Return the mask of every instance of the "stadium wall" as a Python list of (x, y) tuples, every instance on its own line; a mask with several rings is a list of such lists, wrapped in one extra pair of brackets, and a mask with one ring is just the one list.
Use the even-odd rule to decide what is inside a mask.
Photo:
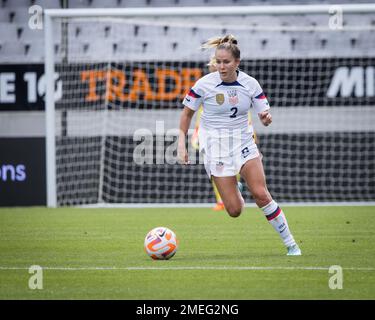
[(33, 137), (24, 138), (7, 138), (1, 137), (0, 142), (0, 206), (21, 206), (42, 205), (46, 205), (46, 176), (45, 153), (45, 139)]

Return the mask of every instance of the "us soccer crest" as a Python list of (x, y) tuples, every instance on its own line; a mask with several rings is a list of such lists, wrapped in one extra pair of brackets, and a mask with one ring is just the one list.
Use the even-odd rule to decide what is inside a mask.
[(222, 105), (224, 103), (225, 99), (224, 94), (219, 93), (221, 94), (216, 94), (216, 102), (220, 105)]
[(239, 101), (237, 93), (237, 90), (230, 90), (226, 93), (228, 93), (229, 101), (229, 102), (231, 105), (235, 105), (238, 104)]

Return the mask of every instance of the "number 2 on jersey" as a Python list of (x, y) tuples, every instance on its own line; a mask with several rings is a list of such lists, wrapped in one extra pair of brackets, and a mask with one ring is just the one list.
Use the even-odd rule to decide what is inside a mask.
[(229, 118), (236, 118), (236, 115), (238, 111), (238, 108), (236, 107), (234, 107), (229, 110), (233, 111), (233, 114), (229, 116), (231, 117)]

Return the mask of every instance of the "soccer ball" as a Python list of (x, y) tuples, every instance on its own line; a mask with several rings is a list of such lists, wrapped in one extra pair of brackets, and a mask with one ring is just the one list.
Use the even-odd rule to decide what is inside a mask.
[(174, 232), (168, 228), (162, 227), (158, 227), (153, 229), (146, 235), (144, 243), (144, 248), (146, 252), (152, 259), (157, 260), (168, 260), (174, 256), (178, 248), (178, 241), (176, 236)]

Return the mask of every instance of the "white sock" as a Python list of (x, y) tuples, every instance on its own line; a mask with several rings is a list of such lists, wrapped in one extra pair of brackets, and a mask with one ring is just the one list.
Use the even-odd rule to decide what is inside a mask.
[(285, 246), (295, 245), (296, 243), (291, 233), (285, 216), (283, 212), (276, 202), (273, 200), (268, 204), (261, 208), (270, 224), (272, 225), (275, 230), (280, 236)]

